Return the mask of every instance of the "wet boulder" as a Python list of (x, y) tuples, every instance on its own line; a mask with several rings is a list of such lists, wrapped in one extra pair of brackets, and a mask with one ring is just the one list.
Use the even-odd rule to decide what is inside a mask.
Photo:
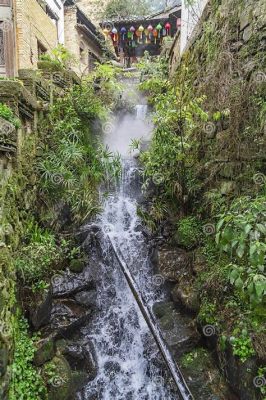
[(175, 248), (170, 248), (166, 246), (163, 246), (157, 250), (153, 258), (155, 262), (159, 272), (169, 281), (178, 282), (182, 276), (191, 274), (192, 262), (192, 258), (191, 254), (181, 249)]
[(44, 365), (41, 372), (43, 378), (47, 385), (48, 395), (48, 400), (69, 400), (73, 399), (74, 395), (72, 384), (72, 380), (71, 369), (68, 362), (62, 355), (56, 356), (49, 362)]
[(172, 351), (174, 356), (178, 358), (185, 352), (192, 350), (198, 344), (200, 340), (200, 336), (197, 330), (195, 322), (191, 317), (184, 315), (177, 310), (173, 302), (163, 302), (161, 303), (156, 303), (153, 308), (153, 311), (158, 320), (162, 333), (168, 345)]
[(87, 382), (95, 378), (97, 373), (97, 366), (94, 349), (92, 348), (92, 344), (88, 343), (83, 345), (81, 342), (68, 342), (63, 350), (63, 355), (67, 360), (70, 366), (72, 371), (79, 372), (83, 372), (86, 376), (85, 382), (78, 388), (75, 390), (80, 390)]
[(52, 292), (50, 288), (48, 291), (44, 291), (40, 293), (39, 297), (35, 299), (35, 303), (34, 307), (31, 308), (30, 313), (30, 320), (34, 328), (37, 330), (46, 325), (50, 322), (52, 309)]
[(42, 340), (37, 343), (37, 349), (34, 356), (34, 360), (33, 361), (36, 366), (40, 366), (44, 364), (46, 362), (51, 360), (55, 355), (55, 344), (53, 338), (47, 338)]
[(200, 302), (198, 290), (193, 286), (193, 283), (183, 280), (184, 281), (180, 280), (182, 281), (174, 287), (171, 293), (173, 301), (178, 304), (180, 304), (184, 307), (189, 311), (195, 313), (199, 312), (200, 306)]
[(74, 297), (75, 301), (79, 304), (85, 307), (94, 308), (96, 307), (97, 297), (97, 291), (95, 290), (86, 290), (84, 291), (78, 292)]
[(258, 369), (256, 357), (252, 357), (243, 362), (238, 357), (233, 354), (233, 349), (229, 340), (227, 343), (225, 352), (218, 354), (220, 359), (224, 360), (225, 370), (226, 375), (229, 383), (233, 390), (237, 393), (241, 400), (254, 400), (258, 399), (258, 388), (255, 387), (254, 380), (258, 374)]
[(86, 309), (78, 304), (72, 299), (59, 299), (54, 302), (51, 317), (51, 322), (49, 328), (52, 333), (57, 337), (64, 336), (70, 336), (76, 330), (82, 326), (87, 322), (91, 315), (91, 310)]
[(189, 352), (184, 354), (178, 361), (181, 367), (182, 372), (195, 399), (216, 400), (239, 400), (230, 391), (228, 386), (224, 379), (222, 378), (220, 373), (211, 354), (206, 350), (204, 348), (198, 347)]
[(51, 279), (53, 297), (55, 298), (66, 297), (70, 297), (81, 291), (94, 288), (94, 282), (90, 279), (89, 279), (83, 274), (73, 274), (69, 273), (67, 274), (62, 274), (56, 275)]

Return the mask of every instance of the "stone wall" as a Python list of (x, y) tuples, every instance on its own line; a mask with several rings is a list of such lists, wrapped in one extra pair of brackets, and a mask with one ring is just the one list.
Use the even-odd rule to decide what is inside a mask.
[[(207, 122), (198, 122), (198, 126), (189, 138), (190, 152), (185, 156), (193, 161), (189, 171), (193, 174), (193, 190), (189, 193), (187, 205), (196, 217), (199, 213), (213, 223), (206, 224), (212, 226), (214, 238), (216, 222), (213, 209), (222, 207), (243, 196), (255, 196), (263, 193), (266, 173), (266, 118), (265, 107), (266, 85), (266, 4), (264, 0), (210, 0), (181, 57), (179, 53), (179, 43), (177, 37), (170, 55), (170, 63), (171, 79), (178, 89), (182, 88), (185, 101), (193, 101), (200, 98), (202, 107), (208, 114)], [(265, 348), (261, 331), (252, 327), (252, 341), (256, 355), (243, 362), (234, 354), (228, 340), (226, 351), (221, 350), (215, 338), (211, 344), (212, 349), (216, 349), (220, 363), (230, 385), (241, 400), (252, 400), (265, 398), (253, 382), (258, 373), (258, 367), (265, 364)], [(211, 278), (211, 273), (215, 274), (215, 265), (209, 273), (206, 256), (197, 250), (194, 254), (193, 272), (186, 273), (184, 280), (176, 289), (176, 293), (183, 290), (181, 302), (185, 304), (187, 293), (192, 294), (199, 291), (199, 281), (201, 297), (208, 295), (208, 301), (214, 302), (219, 310), (219, 321), (221, 329), (230, 338), (237, 323), (248, 320), (244, 312), (235, 318), (227, 316), (226, 284), (221, 278)], [(242, 297), (239, 301), (242, 313), (244, 301)], [(196, 181), (199, 189), (194, 186)]]
[[(20, 121), (20, 126), (16, 128), (13, 124), (0, 117), (0, 400), (8, 400), (7, 395), (11, 373), (10, 369), (13, 357), (14, 347), (13, 339), (17, 305), (17, 287), (14, 260), (14, 253), (18, 249), (23, 232), (22, 228), (24, 215), (32, 208), (36, 199), (36, 181), (34, 166), (38, 136), (39, 122), (48, 109), (47, 105), (52, 101), (54, 96), (62, 96), (66, 87), (74, 82), (78, 82), (71, 72), (65, 71), (50, 72), (27, 70), (20, 70), (20, 80), (0, 80), (0, 102), (8, 105)], [(43, 78), (47, 74), (48, 79)]]
[(77, 6), (70, 6), (65, 8), (65, 46), (71, 53), (74, 56), (75, 60), (73, 63), (72, 68), (79, 76), (86, 74), (90, 71), (93, 64), (93, 58), (100, 60), (102, 56), (102, 52), (100, 47), (95, 40), (90, 39), (87, 32), (85, 27), (81, 25), (77, 25)]
[(58, 45), (58, 36), (57, 29), (55, 25), (36, 0), (17, 0), (14, 5), (15, 13), (15, 19), (17, 23), (16, 41), (17, 47), (17, 63), (18, 69), (29, 68), (37, 68), (38, 54), (38, 40), (44, 48), (50, 51)]

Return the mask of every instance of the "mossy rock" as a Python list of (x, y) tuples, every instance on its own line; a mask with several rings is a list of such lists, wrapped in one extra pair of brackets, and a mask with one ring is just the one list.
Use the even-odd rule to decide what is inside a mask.
[(55, 356), (50, 362), (46, 363), (42, 369), (42, 375), (46, 383), (47, 381), (48, 396), (48, 400), (69, 400), (73, 398), (72, 380), (72, 376), (70, 367), (66, 359), (62, 356)]
[(55, 345), (53, 339), (50, 339), (49, 337), (49, 339), (41, 341), (38, 345), (38, 349), (37, 349), (33, 360), (35, 365), (37, 366), (41, 366), (42, 365), (46, 362), (52, 359), (55, 355)]
[(222, 377), (219, 370), (215, 365), (214, 361), (210, 353), (203, 348), (195, 348), (194, 350), (183, 355), (180, 363), (182, 371), (189, 384), (192, 393), (196, 399), (202, 399), (211, 400), (215, 399), (220, 400), (231, 398), (229, 394), (229, 389)]
[(73, 272), (78, 273), (82, 272), (85, 266), (85, 260), (83, 259), (74, 259), (70, 261), (69, 269)]
[(72, 377), (72, 387), (75, 393), (76, 392), (77, 392), (83, 388), (87, 383), (89, 381), (87, 372), (82, 371), (73, 371), (72, 374), (71, 379)]

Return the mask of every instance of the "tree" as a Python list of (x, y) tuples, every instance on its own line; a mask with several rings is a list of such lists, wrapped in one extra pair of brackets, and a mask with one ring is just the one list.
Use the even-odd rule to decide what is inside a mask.
[(140, 16), (150, 14), (148, 13), (152, 11), (151, 3), (147, 0), (139, 0), (137, 5), (136, 3), (131, 1), (132, 0), (112, 0), (107, 6), (104, 13), (104, 18), (107, 19), (113, 19), (122, 18), (120, 19), (126, 18), (130, 16)]

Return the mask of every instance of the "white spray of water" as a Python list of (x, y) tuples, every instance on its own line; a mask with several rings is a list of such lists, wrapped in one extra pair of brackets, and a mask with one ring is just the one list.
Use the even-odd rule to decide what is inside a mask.
[[(99, 267), (98, 304), (100, 309), (88, 330), (87, 335), (93, 342), (96, 349), (98, 364), (98, 374), (94, 381), (90, 382), (87, 387), (83, 398), (87, 400), (97, 399), (104, 400), (169, 400), (178, 399), (177, 395), (169, 385), (169, 375), (145, 321), (125, 280), (122, 272), (114, 256), (108, 253), (108, 241), (102, 241), (105, 247), (106, 258)], [(123, 174), (120, 187), (105, 200), (103, 212), (99, 218), (98, 223), (105, 235), (110, 237), (122, 253), (145, 299), (150, 305), (164, 297), (161, 288), (152, 284), (152, 268), (150, 264), (147, 245), (140, 229), (140, 221), (137, 215), (136, 187), (137, 168), (133, 159), (123, 159)], [(149, 131), (150, 127), (145, 121), (143, 108), (139, 107), (135, 117), (130, 115), (124, 118), (117, 131), (107, 137), (107, 141), (124, 154), (126, 153), (134, 132), (134, 138), (143, 137), (143, 132)]]

